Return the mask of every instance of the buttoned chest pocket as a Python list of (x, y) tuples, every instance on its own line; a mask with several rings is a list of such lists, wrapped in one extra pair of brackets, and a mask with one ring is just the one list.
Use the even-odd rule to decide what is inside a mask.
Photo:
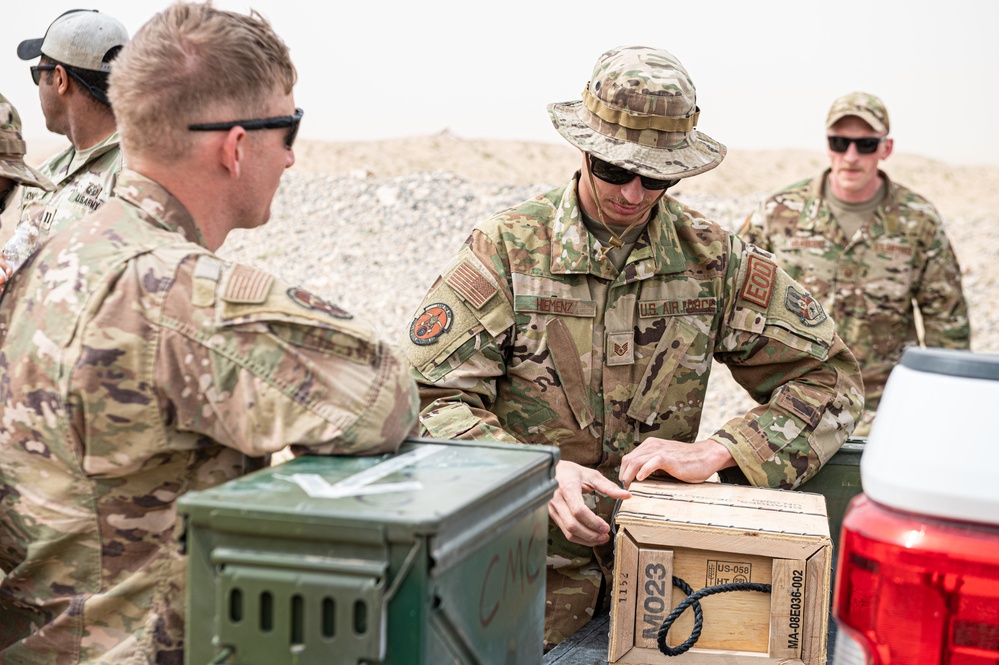
[(546, 278), (515, 276), (514, 315), (514, 336), (510, 342), (506, 362), (506, 381), (501, 387), (496, 409), (507, 430), (526, 440), (541, 428), (567, 433), (588, 427), (594, 420), (593, 394), (590, 385), (595, 303), (589, 300), (586, 285), (563, 284)]
[(824, 237), (804, 236), (792, 236), (782, 239), (775, 249), (775, 255), (777, 262), (789, 275), (803, 286), (811, 293), (828, 293), (836, 280), (841, 249), (836, 245)]
[(876, 241), (865, 256), (866, 278), (864, 284), (865, 318), (869, 331), (870, 343), (876, 353), (882, 356), (894, 356), (899, 353), (911, 325), (912, 309), (912, 288), (916, 271), (913, 247), (903, 241), (891, 240)]
[(651, 426), (657, 418), (666, 418), (678, 409), (700, 408), (705, 383), (698, 377), (708, 375), (704, 364), (711, 362), (705, 350), (707, 336), (700, 333), (697, 327), (683, 317), (666, 318), (665, 329), (644, 367), (644, 371), (636, 383), (633, 397), (627, 413), (630, 418)]
[(894, 240), (880, 240), (875, 242), (865, 255), (863, 261), (866, 265), (866, 276), (864, 290), (869, 314), (882, 313), (886, 310), (906, 315), (911, 309), (912, 287), (916, 270), (914, 262), (914, 248), (904, 241)]
[(580, 340), (579, 347), (588, 349), (591, 344), (592, 324), (596, 314), (596, 305), (589, 297), (589, 291), (586, 284), (564, 284), (547, 278), (514, 275), (514, 296), (515, 336), (507, 362), (508, 373), (533, 372), (531, 367), (540, 364), (550, 366), (547, 351), (547, 327), (552, 320), (564, 320), (571, 323), (572, 328), (585, 338)]

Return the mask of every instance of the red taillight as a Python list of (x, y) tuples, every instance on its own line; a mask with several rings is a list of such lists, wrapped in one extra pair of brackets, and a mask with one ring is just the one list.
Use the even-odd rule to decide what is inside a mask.
[(994, 665), (999, 662), (999, 528), (962, 524), (921, 517), (883, 507), (861, 494), (852, 501), (843, 521), (837, 566), (833, 611), (841, 626), (848, 627), (852, 637), (862, 643), (872, 657), (872, 665)]

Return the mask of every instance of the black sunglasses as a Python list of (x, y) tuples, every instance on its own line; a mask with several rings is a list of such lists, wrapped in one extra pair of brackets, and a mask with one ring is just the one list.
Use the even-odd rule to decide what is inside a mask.
[[(65, 65), (61, 65), (68, 74), (87, 90), (99, 101), (105, 105), (110, 107), (110, 102), (104, 92), (94, 87), (80, 76), (71, 66)], [(38, 65), (34, 65), (30, 67), (32, 79), (36, 86), (40, 85), (41, 76), (41, 72), (54, 70), (62, 63), (53, 63), (55, 64)]]
[(842, 136), (827, 136), (829, 149), (837, 153), (846, 153), (851, 143), (855, 144), (858, 154), (873, 154), (886, 137), (851, 138)]
[(588, 153), (590, 172), (596, 177), (605, 182), (615, 185), (623, 185), (639, 177), (644, 188), (650, 190), (665, 190), (677, 184), (680, 179), (655, 179), (637, 174), (599, 159)]
[(275, 129), (288, 128), (288, 132), (285, 138), (285, 145), (287, 149), (291, 149), (295, 140), (304, 111), (300, 108), (296, 108), (294, 115), (289, 115), (258, 119), (240, 120), (228, 122), (193, 124), (189, 125), (188, 129), (194, 131), (227, 131), (238, 126), (248, 131), (264, 129)]
[(46, 65), (36, 65), (30, 66), (31, 76), (33, 81), (36, 86), (40, 85), (41, 75), (42, 71), (52, 71), (56, 69), (57, 65), (53, 64), (48, 64)]

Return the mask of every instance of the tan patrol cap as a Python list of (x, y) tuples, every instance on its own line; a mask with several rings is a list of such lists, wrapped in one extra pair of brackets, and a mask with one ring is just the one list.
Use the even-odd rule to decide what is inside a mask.
[(853, 92), (836, 99), (829, 110), (826, 122), (827, 129), (831, 127), (842, 118), (849, 116), (855, 116), (865, 121), (873, 130), (885, 134), (889, 132), (890, 127), (888, 113), (882, 101), (875, 95), (863, 92)]

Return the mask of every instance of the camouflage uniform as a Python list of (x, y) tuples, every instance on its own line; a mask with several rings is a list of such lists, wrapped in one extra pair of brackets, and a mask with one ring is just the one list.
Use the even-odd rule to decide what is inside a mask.
[[(622, 456), (650, 437), (688, 441), (696, 438), (713, 357), (727, 364), (736, 378), (762, 406), (725, 424), (713, 437), (729, 450), (739, 466), (722, 475), (728, 480), (792, 489), (812, 476), (842, 444), (862, 410), (862, 388), (856, 362), (834, 331), (834, 324), (802, 288), (774, 265), (771, 255), (756, 250), (674, 199), (663, 197), (620, 274), (609, 261), (600, 261), (594, 237), (584, 227), (575, 181), (491, 218), (473, 231), (466, 245), (436, 281), (420, 307), (403, 344), (422, 392), (421, 430), (433, 437), (490, 439), (559, 446), (562, 459), (599, 470), (615, 483)], [(597, 606), (602, 573), (608, 570), (611, 545), (595, 549), (569, 543), (556, 524), (550, 522), (545, 641), (554, 645), (583, 626)], [(613, 505), (604, 500), (595, 511), (608, 520)]]
[(866, 394), (867, 418), (857, 434), (866, 434), (891, 369), (900, 359), (905, 347), (918, 343), (913, 301), (922, 315), (926, 347), (970, 348), (970, 329), (967, 308), (961, 287), (960, 269), (937, 212), (927, 200), (879, 173), (885, 184), (885, 197), (872, 217), (849, 239), (831, 213), (822, 193), (828, 170), (818, 177), (797, 183), (767, 198), (745, 223), (740, 235), (747, 241), (775, 254), (778, 263), (813, 295), (836, 322), (838, 332), (860, 362)]
[[(19, 236), (32, 239), (27, 252), (19, 246), (18, 251), (22, 261), (52, 234), (70, 225), (101, 207), (111, 195), (122, 166), (122, 154), (119, 143), (118, 133), (114, 132), (93, 147), (79, 151), (71, 146), (44, 162), (38, 169), (56, 185), (55, 191), (49, 192), (33, 188), (22, 188), (20, 217), (17, 228), (5, 247), (11, 247)], [(29, 232), (22, 225), (29, 225), (35, 228)]]
[(291, 443), (298, 452), (358, 454), (393, 451), (416, 422), (418, 396), (401, 355), (376, 338), (371, 329), (334, 305), (254, 269), (224, 262), (204, 248), (204, 240), (187, 211), (159, 185), (127, 170), (120, 176), (116, 197), (94, 215), (53, 236), (32, 258), (31, 269), (16, 273), (0, 305), (0, 566), (7, 576), (0, 584), (0, 663), (182, 663), (186, 561), (180, 550), (175, 500), (185, 492), (210, 487), (243, 474), (249, 457), (265, 456)]
[[(0, 93), (0, 177), (32, 187), (39, 187), (51, 192), (54, 186), (46, 177), (24, 162), (26, 146), (21, 134), (21, 124), (18, 112), (4, 96)], [(4, 211), (12, 197), (14, 189), (0, 190), (0, 214)]]

